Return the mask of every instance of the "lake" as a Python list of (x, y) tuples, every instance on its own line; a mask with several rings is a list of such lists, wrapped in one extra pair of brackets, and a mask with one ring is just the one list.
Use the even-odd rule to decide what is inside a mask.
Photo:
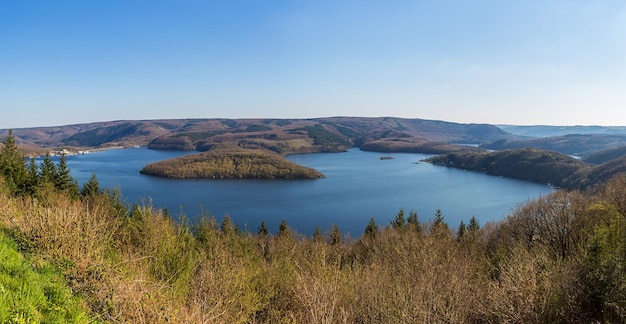
[[(437, 209), (441, 209), (447, 223), (455, 229), (462, 219), (466, 222), (474, 215), (483, 225), (489, 221), (503, 219), (513, 208), (529, 199), (550, 193), (552, 189), (545, 185), (491, 176), (418, 162), (431, 155), (405, 153), (383, 154), (352, 149), (344, 153), (325, 153), (294, 155), (287, 157), (296, 163), (316, 169), (325, 174), (327, 178), (311, 180), (178, 180), (142, 175), (138, 172), (145, 164), (191, 153), (185, 152), (148, 150), (144, 148), (106, 150), (86, 155), (67, 156), (67, 160), (73, 176), (81, 185), (95, 172), (102, 187), (118, 188), (128, 203), (151, 201), (154, 207), (167, 208), (177, 220), (183, 212), (192, 223), (208, 212), (220, 221), (226, 213), (243, 229), (256, 232), (263, 219), (274, 234), (283, 218), (298, 233), (311, 234), (318, 225), (326, 232), (336, 223), (342, 231), (355, 237), (361, 235), (370, 218), (374, 217), (378, 225), (388, 225), (400, 208), (417, 211), (421, 223), (429, 221)], [(381, 155), (394, 157), (381, 161)]]

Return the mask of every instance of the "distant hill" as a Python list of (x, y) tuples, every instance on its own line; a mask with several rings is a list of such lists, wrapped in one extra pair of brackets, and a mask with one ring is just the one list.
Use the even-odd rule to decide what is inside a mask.
[(602, 150), (594, 152), (585, 156), (582, 160), (588, 163), (595, 164), (601, 164), (609, 161), (615, 159), (619, 158), (626, 155), (626, 145), (623, 146)]
[(507, 125), (498, 125), (496, 126), (509, 133), (522, 136), (533, 137), (543, 137), (560, 136), (574, 134), (603, 134), (607, 135), (612, 134), (626, 134), (626, 126), (557, 126), (537, 125), (529, 126)]
[(494, 142), (481, 145), (482, 148), (497, 150), (527, 148), (535, 148), (556, 151), (565, 154), (583, 157), (592, 153), (598, 151), (620, 147), (626, 145), (626, 134), (602, 135), (604, 134), (585, 134), (587, 135), (571, 134), (573, 135), (556, 136), (541, 138), (537, 138), (522, 140), (499, 140)]
[[(342, 151), (352, 147), (368, 147), (373, 150), (391, 151), (395, 149), (414, 152), (443, 152), (460, 150), (458, 146), (450, 146), (456, 143), (472, 143), (476, 144), (504, 140), (520, 139), (494, 126), (485, 124), (463, 124), (429, 120), (386, 117), (376, 118), (354, 117), (331, 117), (309, 119), (184, 119), (164, 120), (118, 121), (51, 127), (14, 129), (15, 136), (25, 144), (36, 145), (42, 147), (93, 147), (146, 145), (153, 149), (193, 150), (206, 151), (221, 143), (229, 143), (244, 148), (262, 148), (282, 154)], [(0, 138), (7, 132), (0, 130)]]

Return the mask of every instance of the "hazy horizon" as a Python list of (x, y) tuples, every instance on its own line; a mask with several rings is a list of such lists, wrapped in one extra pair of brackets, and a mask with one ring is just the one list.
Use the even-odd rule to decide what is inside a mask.
[(492, 1), (319, 1), (228, 2), (117, 0), (103, 2), (64, 0), (48, 2), (20, 1), (4, 3), (0, 15), (3, 49), (0, 54), (0, 129), (65, 125), (116, 120), (203, 118), (312, 118), (337, 116), (418, 118), (463, 123), (569, 126), (580, 125), (617, 126), (626, 125), (626, 2), (615, 0), (587, 2), (561, 0), (512, 2)]

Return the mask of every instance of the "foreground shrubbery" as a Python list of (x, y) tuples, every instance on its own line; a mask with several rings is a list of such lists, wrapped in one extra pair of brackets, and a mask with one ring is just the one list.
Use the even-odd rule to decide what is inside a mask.
[[(283, 223), (274, 236), (263, 227), (256, 233), (241, 233), (228, 217), (219, 223), (209, 216), (190, 227), (183, 219), (177, 223), (169, 215), (146, 204), (127, 208), (114, 192), (102, 192), (94, 178), (84, 187), (79, 196), (62, 189), (44, 191), (34, 195), (15, 194), (5, 182), (0, 183), (0, 230), (16, 243), (22, 253), (41, 264), (52, 264), (74, 295), (66, 296), (80, 306), (96, 321), (127, 323), (429, 323), (625, 322), (626, 310), (626, 177), (620, 175), (594, 194), (560, 191), (526, 203), (501, 222), (480, 227), (474, 219), (454, 232), (448, 228), (439, 210), (430, 222), (419, 223), (418, 214), (399, 211), (389, 226), (379, 226), (373, 220), (364, 227), (364, 236), (353, 240), (342, 240), (340, 230), (334, 227), (326, 237), (318, 231), (311, 239), (299, 235)], [(11, 313), (11, 309), (1, 309), (0, 314)]]
[(616, 178), (597, 196), (590, 197), (574, 192), (558, 192), (522, 205), (507, 220), (478, 229), (475, 225), (454, 234), (439, 217), (427, 224), (405, 221), (401, 212), (390, 226), (378, 229), (375, 223), (368, 224), (368, 232), (359, 239), (348, 241), (337, 239), (337, 232), (305, 238), (283, 226), (277, 235), (239, 232), (228, 217), (220, 224), (210, 217), (191, 227), (147, 205), (125, 209), (114, 196), (103, 193), (76, 200), (63, 193), (53, 194), (45, 200), (26, 197), (11, 197), (7, 192), (0, 195), (0, 219), (4, 232), (12, 237), (26, 253), (56, 266), (75, 295), (82, 299), (92, 317), (105, 322), (178, 322), (257, 323), (298, 322), (324, 323), (345, 322), (377, 323), (400, 322), (553, 322), (624, 321), (626, 302), (626, 214), (623, 193), (626, 188), (626, 178)]

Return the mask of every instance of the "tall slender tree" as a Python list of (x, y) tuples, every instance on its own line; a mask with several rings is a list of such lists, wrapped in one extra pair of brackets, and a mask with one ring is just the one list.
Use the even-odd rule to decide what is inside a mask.
[(55, 185), (56, 181), (56, 177), (57, 169), (52, 160), (49, 151), (45, 156), (43, 160), (40, 165), (40, 179), (43, 184), (48, 184)]
[(407, 228), (417, 233), (421, 233), (421, 224), (418, 218), (418, 215), (416, 211), (412, 210), (409, 212), (409, 216), (407, 219)]
[(374, 217), (371, 217), (370, 220), (367, 225), (364, 232), (365, 237), (371, 238), (375, 238), (378, 231), (378, 227), (376, 223), (375, 222)]
[(98, 195), (102, 193), (101, 189), (99, 187), (99, 183), (97, 179), (96, 173), (92, 173), (92, 174), (89, 180), (83, 184), (82, 188), (80, 192), (81, 196), (84, 197), (93, 197)]
[(287, 224), (285, 219), (283, 219), (280, 224), (279, 226), (278, 235), (280, 237), (288, 237), (290, 234), (289, 228)]
[(0, 175), (4, 177), (6, 184), (11, 192), (14, 194), (24, 194), (27, 190), (27, 186), (28, 174), (24, 157), (18, 149), (16, 141), (12, 131), (10, 129), (7, 136), (3, 142), (3, 146), (0, 152)]
[(395, 229), (399, 230), (403, 230), (406, 226), (406, 221), (404, 209), (400, 209), (398, 213), (396, 215), (394, 219), (391, 223), (392, 227)]
[(269, 233), (267, 226), (265, 222), (266, 221), (262, 221), (258, 230), (258, 235), (262, 237), (266, 237)]
[(75, 179), (74, 180), (70, 173), (70, 170), (67, 165), (67, 159), (65, 154), (62, 154), (58, 163), (56, 171), (54, 177), (55, 187), (59, 190), (67, 192), (70, 196), (74, 197), (78, 197), (79, 193), (79, 189), (78, 184)]

